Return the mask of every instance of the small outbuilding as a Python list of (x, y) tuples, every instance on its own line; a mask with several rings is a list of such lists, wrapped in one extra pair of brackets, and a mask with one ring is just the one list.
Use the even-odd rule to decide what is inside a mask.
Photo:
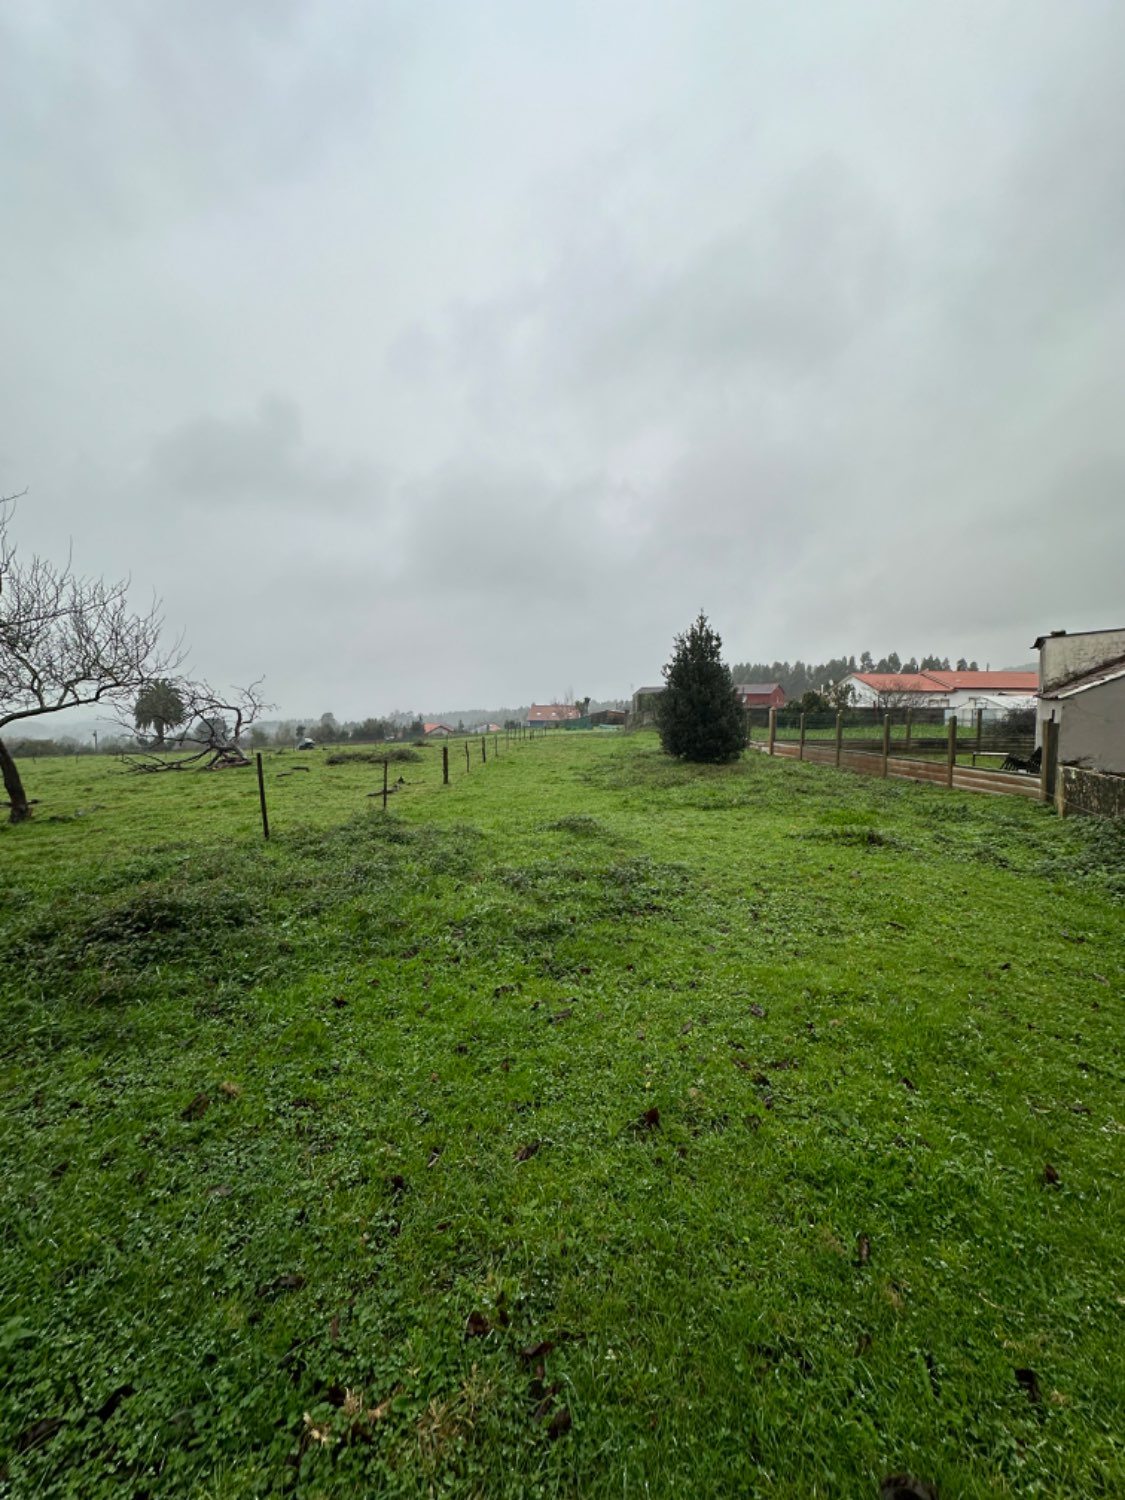
[(665, 691), (665, 684), (656, 686), (640, 687), (633, 693), (629, 721), (632, 728), (655, 724), (658, 700)]
[(582, 718), (582, 708), (574, 704), (556, 704), (530, 705), (526, 722), (529, 727), (549, 727), (564, 724)]
[(1043, 723), (1053, 719), (1058, 725), (1058, 759), (1061, 764), (1116, 775), (1125, 774), (1125, 629), (1068, 633), (1061, 631), (1039, 637), (1034, 644), (1040, 655), (1037, 743), (1043, 744)]
[(735, 691), (741, 705), (745, 708), (782, 708), (786, 702), (786, 695), (781, 683), (761, 683), (735, 684)]

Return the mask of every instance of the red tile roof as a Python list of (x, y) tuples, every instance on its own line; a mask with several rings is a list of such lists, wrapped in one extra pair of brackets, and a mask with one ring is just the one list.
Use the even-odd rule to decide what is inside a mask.
[(949, 671), (934, 669), (915, 674), (857, 673), (851, 675), (876, 691), (890, 692), (943, 693), (958, 690), (979, 689), (985, 691), (1003, 691), (1035, 694), (1038, 690), (1038, 674), (1034, 672), (988, 671)]
[(935, 671), (928, 674), (946, 683), (953, 689), (979, 688), (983, 690), (1036, 693), (1038, 689), (1038, 671)]
[(851, 673), (855, 678), (876, 691), (884, 692), (941, 694), (949, 691), (948, 685), (939, 679), (937, 674), (925, 673), (906, 674), (880, 673)]

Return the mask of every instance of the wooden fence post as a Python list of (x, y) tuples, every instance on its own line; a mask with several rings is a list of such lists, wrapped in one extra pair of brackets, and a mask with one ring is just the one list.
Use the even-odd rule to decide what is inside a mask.
[(768, 744), (768, 754), (773, 756), (775, 752), (776, 728), (776, 708), (771, 707), (769, 711)]
[(799, 748), (798, 759), (803, 760), (806, 734), (806, 715), (803, 711), (800, 715), (799, 730)]
[(388, 785), (389, 763), (389, 759), (383, 759), (383, 768), (384, 772), (383, 777), (382, 800), (383, 811), (387, 811), (388, 791), (389, 791)]
[(1040, 773), (1040, 797), (1043, 802), (1049, 801), (1054, 792), (1056, 775), (1058, 743), (1058, 722), (1053, 718), (1042, 721), (1042, 755)]
[(957, 717), (954, 713), (949, 719), (947, 733), (947, 785), (952, 789), (954, 782), (954, 771), (956, 762), (957, 746)]
[(261, 753), (257, 752), (256, 756), (258, 787), (259, 787), (260, 805), (264, 839), (268, 840), (270, 836), (264, 782), (263, 763)]
[(890, 749), (891, 714), (886, 713), (883, 719), (882, 750), (882, 775), (885, 779), (888, 775), (888, 765)]
[(468, 741), (466, 740), (464, 744), (466, 764), (466, 771), (469, 772), (470, 768), (470, 755)]
[(449, 762), (448, 745), (443, 743), (442, 751), (443, 785), (449, 785)]
[(835, 764), (838, 769), (841, 765), (843, 730), (843, 722), (844, 716), (842, 712), (838, 712), (836, 718), (835, 745)]
[(481, 756), (482, 762), (486, 762), (487, 758), (486, 747), (487, 736), (483, 735), (481, 737)]
[(913, 708), (909, 706), (906, 711), (905, 732), (905, 751), (908, 756), (911, 748)]

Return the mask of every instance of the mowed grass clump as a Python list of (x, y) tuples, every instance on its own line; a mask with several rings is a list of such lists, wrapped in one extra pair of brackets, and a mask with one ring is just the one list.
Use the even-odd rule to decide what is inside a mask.
[(1074, 1496), (1123, 1492), (1121, 996), (1125, 985), (1121, 832), (1013, 799), (977, 798), (752, 756), (734, 767), (693, 769), (662, 758), (652, 740), (562, 736), (509, 747), (443, 789), (436, 760), (412, 768), (390, 816), (368, 798), (379, 768), (312, 765), (307, 775), (278, 781), (285, 756), (266, 762), (275, 837), (256, 834), (256, 783), (241, 775), (118, 779), (105, 764), (34, 766), (40, 820), (1, 834), (0, 1000), (3, 1004), (0, 1493), (46, 1495), (876, 1495), (883, 1476), (908, 1471), (948, 1496)]

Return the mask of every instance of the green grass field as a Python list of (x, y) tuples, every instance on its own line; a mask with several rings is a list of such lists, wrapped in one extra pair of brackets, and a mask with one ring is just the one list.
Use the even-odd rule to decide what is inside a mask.
[(266, 761), (274, 839), (263, 844), (252, 772), (128, 777), (104, 759), (26, 765), (35, 821), (0, 831), (3, 1200), (0, 1266), (0, 1494), (22, 1497), (274, 1496), (874, 1497), (885, 1474), (910, 1471), (947, 1499), (1125, 1495), (1125, 1236), (1123, 1058), (1125, 835), (1017, 798), (975, 797), (752, 754), (727, 769), (671, 764), (651, 738), (573, 734), (507, 748), (442, 789), (439, 750), (428, 747), (383, 815), (376, 767), (281, 754)]

